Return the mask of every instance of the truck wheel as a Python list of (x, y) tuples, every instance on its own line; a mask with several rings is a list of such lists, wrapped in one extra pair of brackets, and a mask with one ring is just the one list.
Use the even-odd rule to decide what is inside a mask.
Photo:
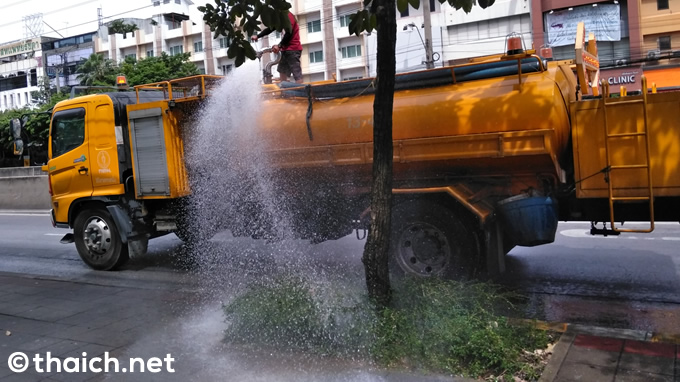
[(74, 224), (74, 236), (76, 247), (81, 258), (87, 265), (96, 270), (111, 270), (122, 265), (129, 259), (127, 246), (122, 241), (111, 216), (104, 208), (92, 208), (81, 211), (76, 218)]
[(392, 274), (398, 277), (403, 275), (421, 277), (440, 277), (458, 279), (465, 279), (471, 276), (479, 250), (475, 234), (463, 224), (465, 220), (444, 206), (435, 203), (422, 201), (404, 203), (394, 207), (392, 218), (392, 227), (390, 251), (390, 266)]

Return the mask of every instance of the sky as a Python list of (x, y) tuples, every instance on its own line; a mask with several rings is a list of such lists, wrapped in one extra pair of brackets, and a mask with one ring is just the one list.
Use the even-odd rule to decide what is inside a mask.
[[(0, 45), (25, 38), (25, 30), (23, 18), (27, 16), (43, 13), (42, 35), (50, 37), (60, 38), (60, 34), (64, 37), (95, 31), (98, 27), (97, 16), (97, 9), (102, 8), (105, 23), (117, 18), (130, 17), (141, 14), (151, 13), (152, 5), (152, 0), (0, 0), (0, 27)], [(207, 0), (194, 0), (194, 8), (207, 2)]]

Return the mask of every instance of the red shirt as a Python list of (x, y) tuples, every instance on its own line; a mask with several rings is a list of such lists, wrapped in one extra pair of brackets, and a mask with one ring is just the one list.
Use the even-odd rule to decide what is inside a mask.
[(289, 12), (288, 15), (291, 25), (291, 29), (292, 31), (290, 41), (286, 31), (284, 31), (284, 37), (283, 35), (281, 46), (283, 51), (302, 51), (303, 49), (302, 45), (300, 41), (299, 28), (297, 21), (291, 12)]

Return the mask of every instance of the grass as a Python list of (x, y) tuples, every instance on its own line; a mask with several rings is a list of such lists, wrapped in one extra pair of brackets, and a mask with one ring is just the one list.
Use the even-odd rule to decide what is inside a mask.
[(493, 285), (477, 282), (466, 283), (431, 279), (406, 281), (395, 290), (392, 306), (382, 310), (374, 309), (362, 291), (338, 288), (328, 283), (315, 283), (300, 276), (287, 276), (252, 286), (224, 308), (229, 325), (226, 335), (228, 342), (268, 345), (283, 350), (301, 350), (324, 355), (347, 356), (375, 361), (379, 365), (459, 375), (490, 380), (538, 380), (543, 367), (540, 356), (534, 350), (545, 348), (551, 340), (549, 333), (535, 329), (530, 325), (511, 324), (500, 313), (513, 308), (508, 296)]

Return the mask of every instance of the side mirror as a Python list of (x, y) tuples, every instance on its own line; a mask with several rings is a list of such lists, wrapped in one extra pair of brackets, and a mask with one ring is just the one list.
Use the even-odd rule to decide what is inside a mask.
[(15, 140), (21, 139), (21, 135), (22, 125), (21, 121), (17, 118), (15, 118), (10, 120), (10, 130)]
[(14, 143), (14, 155), (22, 155), (23, 153), (23, 143), (22, 139), (16, 139)]

